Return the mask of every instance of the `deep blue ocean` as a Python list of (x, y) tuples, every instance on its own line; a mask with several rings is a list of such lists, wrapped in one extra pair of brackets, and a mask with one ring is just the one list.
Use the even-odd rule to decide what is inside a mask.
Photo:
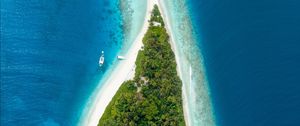
[[(55, 126), (60, 125), (64, 126), (75, 125), (78, 121), (86, 101), (93, 90), (97, 85), (99, 80), (112, 63), (121, 47), (123, 38), (123, 24), (118, 0), (1, 0), (1, 7), (1, 126), (28, 125)], [(217, 125), (224, 126), (300, 126), (300, 0), (231, 0), (227, 1), (221, 0), (187, 0), (190, 10), (193, 27), (197, 34), (198, 45), (204, 58), (205, 67), (210, 89), (211, 98)], [(105, 67), (100, 70), (98, 66), (99, 55), (103, 49), (105, 53)]]
[(204, 59), (205, 66), (210, 88), (210, 93), (217, 125), (224, 126), (300, 126), (300, 0), (214, 0), (188, 0), (193, 27), (197, 32), (198, 46), (201, 48)]
[[(121, 46), (123, 37), (122, 25), (122, 16), (119, 7), (118, 0), (1, 0), (1, 126), (23, 125), (32, 126), (36, 125), (47, 126), (68, 126), (75, 125), (78, 121), (83, 107), (85, 103), (92, 91), (96, 86), (104, 73), (112, 63)], [(99, 58), (102, 50), (105, 50), (105, 67), (100, 71), (98, 64)]]

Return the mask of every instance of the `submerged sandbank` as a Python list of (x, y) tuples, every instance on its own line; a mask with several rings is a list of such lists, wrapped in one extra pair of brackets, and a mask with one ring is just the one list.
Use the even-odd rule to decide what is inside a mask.
[(109, 103), (116, 92), (123, 82), (132, 78), (134, 74), (135, 65), (135, 61), (139, 50), (141, 49), (142, 45), (142, 39), (148, 28), (149, 22), (148, 24), (148, 19), (150, 19), (150, 13), (155, 3), (155, 1), (149, 0), (147, 2), (147, 8), (146, 15), (143, 21), (143, 26), (135, 40), (131, 45), (128, 50), (126, 54), (125, 53), (126, 60), (119, 61), (114, 67), (107, 77), (103, 79), (99, 82), (99, 86), (93, 94), (91, 100), (92, 100), (86, 107), (86, 111), (82, 117), (82, 120), (81, 120), (79, 125), (90, 126), (95, 126), (97, 125), (99, 120), (104, 112), (106, 107)]
[(185, 118), (187, 125), (193, 125), (202, 126), (200, 125), (209, 126), (214, 126), (215, 124), (211, 102), (209, 95), (209, 90), (206, 78), (202, 55), (200, 54), (200, 50), (197, 46), (196, 39), (195, 35), (192, 30), (192, 26), (187, 8), (185, 1), (177, 0), (166, 0), (162, 1), (159, 1), (159, 6), (166, 22), (166, 26), (169, 33), (171, 37), (171, 44), (173, 49), (176, 56), (176, 61), (178, 65), (178, 70), (183, 83), (183, 102)]
[(143, 26), (134, 42), (130, 46), (128, 51), (125, 56), (128, 60), (120, 61), (106, 77), (99, 83), (100, 87), (98, 87), (91, 99), (92, 99), (91, 103), (87, 107), (87, 112), (84, 116), (80, 124), (81, 125), (97, 125), (101, 116), (104, 112), (106, 107), (120, 86), (124, 81), (132, 78), (134, 74), (135, 62), (138, 51), (142, 45), (142, 39), (148, 27), (148, 21), (152, 7), (156, 4), (158, 5), (166, 23), (166, 27), (171, 38), (171, 45), (176, 57), (176, 61), (178, 65), (178, 72), (183, 84), (183, 102), (186, 125), (209, 125), (207, 126), (215, 125), (209, 94), (209, 90), (204, 72), (202, 57), (199, 53), (201, 51), (197, 47), (195, 38), (193, 35), (192, 28), (188, 16), (187, 9), (182, 1), (167, 1), (147, 0), (147, 6), (146, 17), (144, 20)]

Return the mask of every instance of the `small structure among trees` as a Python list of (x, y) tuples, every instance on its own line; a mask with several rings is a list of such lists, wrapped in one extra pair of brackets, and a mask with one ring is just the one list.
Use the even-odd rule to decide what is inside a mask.
[(185, 125), (183, 113), (182, 98), (182, 83), (177, 74), (175, 56), (169, 43), (169, 36), (166, 31), (162, 18), (157, 6), (156, 4), (153, 10), (150, 21), (150, 25), (143, 39), (144, 49), (139, 51), (136, 62), (136, 67), (134, 80), (130, 80), (123, 83), (118, 91), (106, 109), (98, 124), (101, 126), (135, 126), (139, 125), (144, 126), (153, 125), (166, 126), (172, 126)]

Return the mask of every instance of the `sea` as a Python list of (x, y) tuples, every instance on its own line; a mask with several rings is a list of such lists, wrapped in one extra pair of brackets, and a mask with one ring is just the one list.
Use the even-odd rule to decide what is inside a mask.
[[(188, 84), (188, 99), (192, 124), (196, 126), (208, 125), (229, 126), (300, 126), (300, 119), (300, 25), (300, 1), (294, 0), (227, 0), (175, 0), (179, 2), (165, 2), (171, 16), (174, 32), (182, 43), (176, 43), (180, 46), (179, 51), (186, 58), (184, 70), (185, 75), (194, 76), (186, 79)], [(1, 108), (1, 126), (27, 125), (32, 126), (75, 126), (84, 116), (83, 110), (89, 107), (87, 103), (92, 102), (91, 96), (101, 84), (101, 80), (111, 71), (116, 63), (116, 55), (125, 54), (137, 34), (143, 22), (146, 5), (146, 0), (1, 0), (1, 9)], [(99, 69), (98, 62), (102, 50), (105, 55), (105, 65)]]
[[(1, 126), (8, 126), (23, 125), (32, 126), (36, 125), (43, 126), (67, 126), (76, 125), (81, 115), (81, 113), (92, 92), (107, 70), (109, 70), (115, 60), (118, 52), (122, 49), (124, 36), (124, 23), (119, 0), (1, 0)], [(105, 63), (103, 68), (99, 68), (98, 63), (102, 51), (104, 51), (105, 57)]]
[[(69, 126), (78, 125), (81, 119), (85, 117), (85, 110), (89, 107), (89, 103), (94, 100), (92, 96), (102, 84), (101, 80), (105, 79), (109, 73), (117, 63), (117, 55), (126, 54), (131, 44), (137, 35), (143, 23), (146, 10), (146, 0), (43, 0), (1, 0), (1, 118), (1, 126), (13, 126), (17, 125), (40, 126)], [(104, 65), (100, 68), (98, 63), (102, 51), (104, 51), (105, 61)]]
[(197, 45), (201, 50), (206, 75), (210, 91), (210, 98), (212, 103), (215, 121), (218, 126), (300, 126), (300, 24), (300, 1), (296, 0), (212, 0), (187, 0), (191, 20), (197, 39)]

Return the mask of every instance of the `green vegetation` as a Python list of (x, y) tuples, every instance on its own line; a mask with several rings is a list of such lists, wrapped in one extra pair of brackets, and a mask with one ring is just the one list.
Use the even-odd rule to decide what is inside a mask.
[(136, 62), (136, 67), (134, 80), (124, 82), (106, 109), (100, 120), (98, 125), (103, 126), (133, 126), (140, 125), (142, 126), (149, 125), (153, 126), (158, 125), (163, 125), (167, 126), (172, 125), (185, 125), (183, 114), (181, 90), (182, 83), (177, 74), (175, 58), (174, 54), (169, 43), (169, 37), (164, 26), (163, 20), (156, 4), (153, 9), (148, 30), (143, 39), (144, 48), (140, 50)]

